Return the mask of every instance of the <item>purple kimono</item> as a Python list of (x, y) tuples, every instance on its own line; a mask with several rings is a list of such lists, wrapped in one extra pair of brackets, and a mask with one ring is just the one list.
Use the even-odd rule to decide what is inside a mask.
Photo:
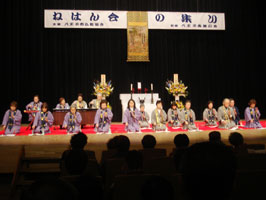
[[(50, 133), (50, 129), (49, 128), (53, 125), (54, 119), (54, 118), (51, 112), (49, 111), (45, 112), (47, 113), (40, 112), (36, 113), (36, 115), (33, 125), (34, 126), (36, 127), (34, 131), (34, 133), (42, 133), (42, 131), (45, 133)], [(45, 119), (47, 116), (48, 122), (45, 121)]]
[[(259, 121), (261, 115), (259, 111), (259, 109), (256, 113), (254, 108), (247, 107), (245, 110), (245, 119), (246, 123), (245, 127), (248, 128), (262, 128), (262, 126)], [(250, 121), (253, 119), (253, 122)]]
[(65, 116), (64, 118), (63, 127), (67, 126), (67, 132), (70, 133), (77, 133), (81, 131), (81, 127), (82, 117), (80, 113), (78, 112), (76, 112), (76, 117), (74, 117), (74, 115), (70, 112), (68, 112)]
[[(99, 125), (98, 128), (95, 126), (95, 132), (102, 132), (107, 133), (109, 130), (111, 122), (113, 115), (112, 111), (108, 108), (104, 110), (100, 109), (97, 110), (94, 120), (94, 124), (96, 125), (97, 124)], [(105, 113), (107, 113), (107, 116), (105, 116)]]
[[(20, 132), (21, 123), (22, 115), (20, 110), (11, 111), (10, 109), (8, 110), (7, 110), (4, 116), (2, 124), (4, 126), (6, 126), (5, 133), (5, 135), (15, 134)], [(12, 117), (12, 112), (14, 117), (13, 119)]]
[[(31, 103), (30, 103), (26, 106), (26, 110), (39, 110), (40, 111), (41, 110), (42, 102), (35, 103), (33, 100)], [(31, 115), (30, 113), (29, 115), (29, 119), (27, 120), (32, 121), (32, 116), (33, 114), (35, 117), (36, 113), (34, 113)]]
[(57, 104), (56, 109), (70, 109), (70, 107), (68, 103), (67, 104), (66, 102), (64, 106), (60, 104)]
[[(129, 132), (139, 132), (140, 130), (139, 120), (141, 119), (141, 113), (137, 108), (133, 111), (129, 109), (126, 109), (123, 116), (123, 121), (124, 125), (126, 123), (129, 125), (125, 127), (125, 130)], [(135, 114), (135, 118), (134, 119), (133, 114)]]

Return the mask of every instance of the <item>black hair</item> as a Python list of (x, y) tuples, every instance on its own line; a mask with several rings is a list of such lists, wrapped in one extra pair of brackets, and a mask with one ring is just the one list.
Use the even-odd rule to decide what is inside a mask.
[(130, 109), (129, 103), (132, 101), (134, 104), (134, 111), (136, 108), (136, 104), (134, 100), (132, 99), (131, 98), (128, 102), (128, 107), (126, 108)]
[(101, 100), (100, 105), (100, 109), (102, 105), (102, 104), (106, 104), (106, 107), (108, 103), (107, 100)]
[(154, 148), (156, 145), (156, 138), (152, 135), (145, 135), (142, 140), (141, 143), (142, 141), (142, 145), (144, 149), (147, 148)]
[(156, 107), (159, 103), (163, 103), (162, 102), (161, 100), (157, 100), (156, 105)]
[(240, 133), (236, 132), (232, 132), (229, 137), (229, 141), (231, 145), (232, 144), (234, 146), (239, 146), (244, 144), (244, 139), (242, 135)]
[(72, 136), (70, 142), (72, 149), (83, 149), (87, 143), (87, 137), (84, 133), (80, 132)]
[(190, 143), (188, 136), (185, 134), (180, 134), (176, 135), (174, 139), (174, 143), (177, 149), (178, 148), (185, 148), (189, 146), (189, 141)]

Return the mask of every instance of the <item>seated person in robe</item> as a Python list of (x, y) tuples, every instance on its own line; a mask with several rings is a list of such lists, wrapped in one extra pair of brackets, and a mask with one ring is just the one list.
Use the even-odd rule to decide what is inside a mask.
[(219, 128), (227, 129), (231, 129), (236, 127), (235, 120), (235, 114), (233, 110), (229, 105), (230, 104), (230, 100), (227, 98), (226, 97), (223, 101), (223, 105), (218, 108), (218, 114)]
[[(33, 98), (33, 101), (31, 102), (26, 106), (26, 110), (40, 111), (41, 109), (42, 103), (39, 99), (39, 95), (35, 95)], [(33, 118), (31, 117), (34, 116), (35, 118), (36, 113), (31, 113), (33, 114), (29, 114), (29, 121), (32, 121)]]
[(100, 108), (100, 104), (103, 99), (102, 93), (97, 93), (97, 98), (92, 100), (89, 104), (90, 107), (94, 109), (99, 109)]
[(198, 130), (198, 129), (195, 124), (196, 116), (195, 118), (195, 113), (191, 108), (191, 101), (189, 100), (188, 99), (185, 103), (185, 107), (180, 113), (180, 121), (183, 126), (183, 129), (186, 130)]
[(131, 99), (128, 102), (128, 106), (123, 115), (123, 124), (125, 124), (125, 130), (128, 132), (140, 132), (140, 127), (139, 122), (141, 115), (140, 111), (136, 108), (135, 100)]
[(141, 116), (139, 122), (141, 128), (148, 128), (150, 127), (149, 120), (150, 119), (149, 115), (145, 110), (145, 105), (143, 104), (141, 104), (140, 107)]
[(10, 104), (10, 109), (7, 110), (4, 116), (2, 124), (3, 128), (5, 131), (5, 135), (10, 136), (16, 136), (14, 135), (20, 132), (20, 131), (22, 115), (20, 110), (17, 109), (17, 103), (16, 101), (12, 101)]
[(167, 114), (166, 113), (163, 109), (162, 101), (160, 100), (159, 99), (156, 103), (156, 109), (152, 112), (151, 117), (151, 121), (153, 130), (156, 131), (165, 131), (167, 130), (166, 127)]
[(56, 109), (70, 109), (70, 107), (68, 103), (66, 103), (65, 98), (61, 97), (59, 100), (59, 102), (56, 107)]
[(41, 111), (37, 113), (32, 127), (33, 131), (32, 135), (37, 134), (44, 135), (46, 133), (50, 133), (50, 127), (52, 127), (54, 120), (54, 118), (51, 112), (49, 111), (48, 110), (48, 104), (45, 102), (44, 102), (41, 107)]
[(235, 106), (235, 100), (231, 98), (230, 97), (230, 102), (229, 106), (233, 109), (235, 117), (234, 121), (236, 125), (241, 125), (240, 122), (240, 113), (238, 107)]
[(169, 108), (167, 115), (168, 113), (168, 126), (173, 127), (178, 127), (182, 124), (180, 124), (179, 116), (180, 112), (178, 108), (177, 109), (177, 105), (176, 102), (172, 102), (171, 107), (172, 108)]
[(203, 120), (206, 124), (206, 126), (217, 126), (217, 112), (215, 108), (213, 108), (213, 102), (211, 101), (209, 101), (207, 105), (207, 109), (206, 107), (203, 113)]
[(77, 110), (78, 109), (86, 109), (87, 108), (87, 104), (86, 101), (83, 100), (83, 95), (84, 94), (80, 93), (79, 92), (77, 100), (74, 101), (71, 106), (75, 106)]
[(262, 128), (262, 126), (259, 121), (261, 115), (259, 110), (257, 106), (256, 108), (256, 101), (255, 99), (251, 99), (249, 102), (249, 106), (245, 109), (245, 119), (246, 123), (245, 127), (248, 128)]
[(69, 112), (65, 115), (64, 120), (63, 127), (67, 129), (67, 133), (77, 133), (81, 131), (81, 127), (82, 117), (80, 113), (78, 112), (77, 111), (75, 106), (71, 106), (70, 111), (71, 112)]
[(100, 106), (96, 113), (94, 120), (95, 130), (96, 133), (110, 133), (110, 128), (111, 122), (113, 115), (112, 111), (108, 108), (107, 107), (108, 102), (106, 100), (102, 100), (100, 104)]

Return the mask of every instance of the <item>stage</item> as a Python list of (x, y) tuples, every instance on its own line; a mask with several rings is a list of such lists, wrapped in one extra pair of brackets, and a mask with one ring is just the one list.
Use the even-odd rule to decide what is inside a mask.
[[(131, 149), (142, 149), (141, 142), (144, 135), (149, 134), (154, 135), (157, 141), (156, 148), (163, 148), (167, 149), (167, 154), (171, 153), (172, 149), (175, 147), (173, 142), (174, 138), (177, 134), (184, 133), (188, 135), (191, 144), (208, 140), (208, 134), (212, 131), (217, 130), (221, 132), (222, 140), (225, 144), (229, 144), (228, 141), (229, 134), (234, 131), (236, 131), (242, 134), (246, 144), (266, 144), (266, 120), (261, 121), (264, 128), (262, 129), (245, 129), (242, 127), (236, 130), (225, 130), (214, 128), (204, 127), (202, 121), (199, 121), (196, 123), (200, 130), (195, 132), (185, 131), (181, 129), (170, 129), (169, 127), (169, 132), (154, 132), (150, 129), (142, 130), (142, 133), (126, 133), (124, 130), (124, 126), (120, 123), (116, 123), (112, 124), (112, 134), (95, 134), (92, 126), (86, 126), (82, 131), (87, 135), (88, 139), (88, 143), (86, 149), (95, 151), (97, 160), (100, 160), (101, 152), (106, 149), (106, 144), (109, 139), (117, 135), (123, 134), (129, 137), (131, 144)], [(20, 145), (25, 146), (26, 154), (30, 156), (34, 156), (35, 155), (34, 151), (36, 151), (41, 148), (45, 155), (49, 155), (50, 153), (54, 156), (60, 157), (63, 150), (69, 148), (69, 142), (72, 135), (67, 135), (65, 130), (62, 130), (57, 127), (51, 129), (51, 133), (43, 136), (27, 136), (32, 132), (29, 130), (24, 130), (27, 128), (23, 126), (22, 131), (18, 136), (10, 137), (6, 136), (0, 137), (0, 145)], [(3, 132), (1, 130), (1, 135)]]

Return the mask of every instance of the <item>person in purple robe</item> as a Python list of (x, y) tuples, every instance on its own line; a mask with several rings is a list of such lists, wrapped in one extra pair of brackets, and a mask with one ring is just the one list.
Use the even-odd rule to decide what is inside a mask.
[(131, 98), (128, 102), (128, 106), (123, 115), (123, 122), (125, 125), (125, 130), (128, 132), (140, 132), (140, 127), (139, 122), (141, 118), (141, 114), (139, 110), (136, 107), (135, 101), (132, 99)]
[(67, 113), (64, 118), (63, 127), (67, 129), (67, 133), (77, 133), (81, 131), (81, 127), (82, 117), (80, 113), (76, 111), (76, 106), (71, 106), (70, 110), (71, 111)]
[(56, 109), (70, 109), (70, 107), (68, 103), (66, 103), (65, 98), (61, 97), (59, 100), (59, 102), (56, 107)]
[[(33, 101), (29, 103), (26, 107), (26, 110), (30, 110), (39, 111), (41, 110), (42, 103), (39, 99), (39, 95), (35, 95), (33, 98)], [(29, 118), (28, 121), (32, 121), (34, 115), (35, 118), (36, 114), (37, 113), (31, 113), (33, 114), (29, 114)]]
[(48, 110), (48, 104), (45, 102), (44, 102), (41, 107), (41, 111), (37, 113), (32, 127), (33, 131), (32, 130), (32, 135), (37, 134), (44, 135), (46, 133), (50, 133), (50, 128), (53, 124), (54, 120), (54, 118), (51, 112), (49, 111)]
[(245, 127), (248, 128), (262, 128), (262, 126), (259, 121), (261, 115), (259, 110), (257, 106), (256, 108), (256, 101), (255, 99), (251, 99), (249, 103), (249, 108), (248, 106), (245, 110), (245, 119), (246, 123)]
[(100, 134), (103, 133), (112, 133), (108, 130), (110, 130), (110, 126), (113, 115), (112, 111), (108, 108), (107, 107), (108, 102), (106, 100), (102, 100), (100, 103), (100, 107), (97, 111), (94, 119), (95, 131), (95, 132)]
[(14, 135), (20, 132), (20, 131), (22, 115), (20, 110), (17, 109), (17, 103), (16, 101), (12, 101), (10, 104), (10, 109), (7, 110), (4, 116), (2, 124), (3, 128), (5, 131), (5, 135), (10, 136), (16, 136)]

